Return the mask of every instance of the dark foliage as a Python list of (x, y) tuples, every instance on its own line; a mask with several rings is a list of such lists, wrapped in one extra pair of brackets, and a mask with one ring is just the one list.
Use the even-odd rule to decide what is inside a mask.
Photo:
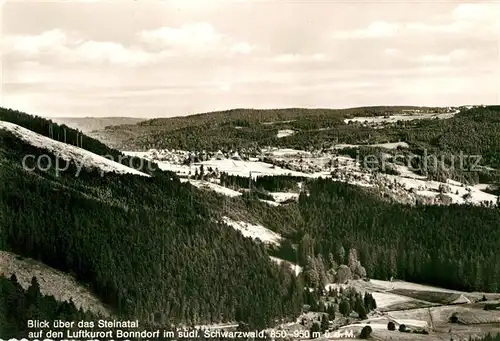
[(48, 154), (54, 161), (54, 155), (21, 142), (8, 133), (0, 132), (0, 248), (33, 258), (61, 270), (74, 273), (79, 281), (86, 283), (121, 316), (130, 317), (161, 324), (184, 324), (223, 321), (233, 321), (238, 313), (241, 320), (259, 328), (273, 323), (275, 319), (298, 314), (301, 308), (301, 285), (289, 270), (280, 271), (278, 266), (270, 262), (264, 247), (256, 245), (231, 228), (218, 223), (218, 216), (204, 203), (214, 203), (213, 194), (196, 190), (188, 184), (182, 184), (172, 173), (158, 173), (153, 178), (109, 174), (102, 178), (97, 171), (91, 172), (83, 171), (76, 177), (74, 164), (57, 177), (53, 172), (25, 171), (21, 166), (21, 158), (28, 153), (35, 155)]
[(361, 332), (359, 337), (362, 339), (368, 339), (370, 336), (372, 332), (372, 328), (370, 326), (366, 326), (362, 328)]
[[(388, 114), (398, 114), (404, 109), (419, 109), (415, 107), (386, 107), (380, 106), (343, 109), (314, 109), (296, 108), (261, 110), (255, 109), (237, 109), (180, 117), (151, 119), (135, 125), (129, 125), (110, 127), (106, 130), (106, 134), (115, 138), (120, 149), (155, 148), (170, 148), (189, 150), (208, 150), (250, 148), (264, 147), (269, 145), (294, 147), (306, 149), (312, 146), (319, 146), (326, 145), (346, 137), (345, 143), (356, 143), (364, 140), (370, 136), (370, 128), (359, 129), (358, 127), (344, 124), (343, 119), (364, 116), (376, 116)], [(277, 138), (277, 132), (282, 129), (292, 129), (299, 132), (295, 134), (284, 138)], [(122, 136), (129, 136), (130, 131), (135, 136), (124, 141)], [(442, 109), (428, 109), (436, 112)]]
[[(357, 187), (325, 180), (318, 180), (307, 183), (307, 189), (310, 195), (300, 195), (298, 206), (303, 223), (303, 233), (308, 235), (313, 246), (308, 248), (310, 255), (320, 254), (327, 260), (329, 254), (337, 254), (338, 246), (342, 245), (345, 249), (355, 248), (359, 252), (361, 264), (365, 267), (369, 277), (373, 278), (388, 279), (392, 276), (406, 280), (462, 290), (471, 290), (496, 292), (500, 290), (500, 255), (497, 250), (500, 243), (500, 232), (498, 223), (500, 219), (500, 210), (467, 206), (423, 206), (413, 207), (397, 204), (392, 204), (377, 200)], [(299, 260), (306, 259), (307, 255), (302, 255)]]
[(68, 302), (57, 302), (53, 296), (45, 296), (41, 294), (37, 279), (33, 277), (31, 285), (26, 291), (20, 286), (15, 275), (13, 275), (8, 279), (0, 276), (0, 336), (5, 339), (14, 338), (19, 339), (28, 337), (28, 332), (33, 331), (38, 331), (38, 328), (28, 328), (28, 320), (38, 319), (51, 321), (58, 320), (68, 321), (89, 320), (97, 320), (98, 316), (77, 309), (72, 301)]
[[(498, 334), (495, 336), (488, 333), (484, 338), (478, 339), (474, 339), (474, 340), (475, 341), (500, 341), (500, 334)], [(473, 339), (469, 339), (472, 341)]]

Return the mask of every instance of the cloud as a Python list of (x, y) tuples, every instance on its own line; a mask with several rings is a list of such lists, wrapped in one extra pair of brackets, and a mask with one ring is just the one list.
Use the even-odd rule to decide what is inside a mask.
[(327, 56), (324, 54), (320, 53), (317, 53), (313, 54), (282, 54), (271, 58), (271, 61), (277, 63), (283, 63), (287, 64), (296, 63), (301, 63), (325, 61), (327, 60)]
[(188, 54), (199, 53), (204, 54), (216, 52), (230, 52), (238, 54), (247, 54), (256, 49), (255, 46), (243, 41), (236, 41), (227, 35), (217, 32), (211, 24), (206, 22), (192, 23), (183, 25), (179, 27), (163, 27), (153, 30), (146, 30), (142, 31), (138, 34), (139, 40), (154, 50), (165, 50), (174, 51), (179, 54)]
[(424, 63), (441, 63), (462, 62), (467, 60), (471, 60), (473, 56), (473, 52), (463, 49), (454, 50), (447, 54), (427, 54), (417, 57), (416, 61)]
[(361, 29), (343, 30), (336, 31), (332, 35), (334, 39), (368, 39), (389, 38), (398, 36), (440, 34), (462, 34), (471, 35), (488, 39), (498, 39), (500, 32), (500, 3), (472, 3), (460, 4), (446, 17), (439, 18), (444, 22), (402, 22), (376, 21)]
[(367, 27), (363, 29), (353, 30), (343, 30), (339, 31), (334, 34), (334, 38), (341, 39), (371, 38), (385, 38), (395, 36), (401, 28), (401, 25), (396, 23), (391, 23), (384, 21), (375, 21)]
[(222, 35), (216, 32), (212, 25), (208, 23), (197, 23), (184, 25), (178, 28), (163, 27), (153, 30), (139, 32), (139, 37), (142, 41), (155, 47), (166, 48), (171, 48), (182, 47), (196, 50), (200, 49), (203, 50), (217, 45), (222, 39)]
[(67, 60), (74, 62), (108, 63), (112, 64), (129, 65), (138, 65), (150, 63), (160, 58), (162, 54), (154, 54), (148, 53), (141, 49), (136, 47), (128, 48), (120, 44), (112, 42), (99, 42), (90, 40), (78, 45), (74, 49), (66, 51)]
[(392, 56), (396, 56), (400, 54), (401, 52), (401, 51), (395, 48), (387, 48), (383, 50), (386, 55)]
[(2, 44), (2, 50), (4, 54), (9, 52), (26, 55), (28, 57), (37, 57), (42, 53), (57, 49), (57, 48), (66, 44), (67, 42), (67, 37), (65, 33), (58, 29), (44, 32), (38, 35), (30, 36), (23, 36), (17, 35), (4, 37)]
[[(174, 0), (155, 2), (137, 0), (117, 7), (106, 1), (94, 4), (75, 4), (67, 2), (34, 3), (12, 2), (6, 9), (2, 52), (4, 89), (3, 100), (11, 106), (37, 113), (56, 115), (142, 115), (155, 116), (176, 115), (236, 107), (318, 106), (329, 107), (386, 104), (456, 104), (464, 102), (498, 102), (498, 13), (492, 4), (415, 3), (399, 4), (327, 2), (310, 6), (302, 2), (218, 2)], [(36, 13), (43, 19), (15, 20), (24, 13)], [(104, 24), (111, 14), (114, 18), (112, 27)]]
[(33, 61), (44, 62), (48, 64), (63, 63), (102, 64), (121, 66), (141, 66), (164, 62), (174, 58), (183, 58), (188, 57), (196, 59), (204, 58), (208, 56), (215, 57), (228, 58), (232, 56), (247, 55), (257, 48), (247, 42), (235, 40), (216, 31), (211, 24), (203, 23), (187, 24), (178, 28), (162, 27), (154, 30), (142, 31), (137, 35), (138, 40), (135, 44), (127, 45), (118, 42), (94, 40), (74, 32), (66, 32), (59, 29), (49, 30), (36, 35), (14, 35), (6, 36), (2, 43), (2, 55), (9, 57), (17, 61)]
[(245, 54), (247, 54), (254, 50), (255, 50), (255, 46), (249, 45), (251, 44), (244, 42), (240, 42), (242, 43), (237, 43), (235, 44), (230, 48), (231, 52)]
[(86, 39), (82, 36), (74, 33), (69, 33), (56, 29), (36, 35), (17, 35), (7, 36), (4, 40), (2, 46), (3, 54), (8, 57), (11, 56), (15, 60), (52, 63), (58, 62), (67, 63), (89, 63), (125, 65), (139, 65), (151, 62), (157, 59), (162, 55), (157, 55), (146, 52), (139, 47), (126, 47), (123, 45), (115, 42), (97, 41)]

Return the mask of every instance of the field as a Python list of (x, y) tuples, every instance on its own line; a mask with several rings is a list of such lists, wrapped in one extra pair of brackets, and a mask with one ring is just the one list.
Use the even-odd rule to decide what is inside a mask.
[(470, 301), (462, 295), (457, 293), (436, 292), (432, 291), (422, 291), (402, 289), (397, 289), (390, 292), (404, 296), (411, 297), (419, 300), (446, 305), (444, 304), (470, 303)]
[[(484, 305), (488, 303), (495, 303), (500, 294), (490, 293), (468, 293), (399, 281), (387, 281), (375, 280), (365, 281), (358, 280), (349, 282), (348, 286), (352, 286), (360, 292), (371, 292), (377, 303), (377, 309), (369, 315), (368, 319), (351, 323), (340, 328), (341, 332), (353, 330), (355, 335), (359, 335), (364, 326), (369, 325), (373, 331), (371, 335), (373, 340), (451, 340), (467, 340), (471, 337), (479, 337), (490, 332), (494, 334), (500, 332), (500, 310), (484, 310)], [(390, 331), (386, 328), (390, 320), (396, 325), (396, 331)], [(402, 323), (411, 331), (406, 333), (399, 332), (398, 328)], [(451, 323), (450, 318), (453, 314), (457, 316), (457, 323)], [(488, 299), (485, 303), (479, 300), (484, 296)], [(426, 330), (427, 334), (412, 332)]]

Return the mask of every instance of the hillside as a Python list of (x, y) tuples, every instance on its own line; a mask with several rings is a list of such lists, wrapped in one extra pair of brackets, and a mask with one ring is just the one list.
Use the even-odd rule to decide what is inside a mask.
[(0, 276), (0, 291), (2, 299), (0, 302), (0, 337), (2, 338), (13, 340), (24, 338), (30, 333), (36, 333), (32, 337), (41, 338), (41, 330), (37, 328), (36, 331), (29, 327), (26, 320), (39, 316), (51, 321), (66, 320), (76, 321), (85, 320), (89, 321), (103, 316), (78, 309), (72, 301), (57, 301), (54, 296), (43, 292), (42, 287), (38, 281), (37, 277), (31, 277), (29, 282), (25, 284), (20, 284), (16, 275), (12, 275), (7, 278)]
[(255, 109), (237, 109), (178, 117), (152, 119), (133, 125), (127, 125), (115, 126), (96, 132), (96, 136), (110, 141), (113, 146), (121, 150), (137, 150), (153, 148), (168, 148), (216, 150), (221, 149), (259, 147), (278, 144), (290, 146), (297, 144), (296, 139), (311, 138), (314, 133), (321, 136), (337, 135), (337, 127), (345, 125), (343, 120), (351, 118), (399, 115), (403, 112), (410, 113), (416, 111), (433, 112), (447, 112), (448, 109), (411, 107), (361, 107), (345, 109), (316, 109), (296, 108), (259, 110)]
[[(48, 266), (75, 279), (81, 287), (87, 287), (86, 297), (93, 297), (117, 317), (139, 319), (151, 325), (164, 327), (237, 322), (256, 328), (272, 327), (280, 321), (293, 321), (306, 309), (320, 309), (304, 287), (318, 290), (329, 283), (372, 278), (372, 286), (358, 287), (370, 291), (379, 302), (378, 313), (440, 305), (469, 304), (479, 297), (471, 291), (491, 293), (490, 300), (500, 289), (499, 229), (500, 208), (480, 201), (491, 201), (498, 196), (484, 192), (486, 183), (471, 187), (446, 179), (440, 183), (399, 166), (398, 175), (387, 174), (390, 183), (403, 179), (430, 185), (442, 194), (444, 184), (450, 187), (445, 191), (457, 201), (442, 205), (407, 204), (386, 196), (380, 188), (369, 182), (384, 175), (357, 167), (331, 164), (332, 170), (309, 170), (320, 161), (325, 165), (333, 159), (314, 151), (270, 148), (261, 159), (249, 153), (224, 152), (205, 155), (201, 152), (155, 150), (147, 152), (119, 152), (72, 129), (21, 113), (5, 110), (0, 126), (0, 249), (4, 255), (16, 254), (31, 259), (25, 263), (30, 269), (19, 275), (19, 281), (25, 288), (29, 276), (36, 273), (40, 283), (46, 278), (36, 267)], [(485, 121), (483, 116), (496, 112), (497, 108), (477, 108), (437, 122), (456, 120), (450, 127), (458, 129), (455, 124), (485, 124), (495, 128), (496, 120)], [(384, 289), (384, 281), (393, 278), (447, 288), (451, 295), (429, 288), (418, 290), (413, 286)], [(486, 139), (474, 147), (495, 159), (495, 141)], [(386, 144), (369, 147), (387, 153), (409, 150), (412, 146)], [(20, 267), (19, 259), (11, 256), (1, 258), (9, 264), (2, 267), (6, 277)], [(70, 294), (48, 291), (40, 284), (41, 292), (65, 301)], [(360, 147), (341, 146), (342, 160), (349, 161), (349, 152)], [(332, 175), (341, 168), (355, 177), (341, 179)], [(480, 319), (487, 315), (477, 313), (470, 318), (465, 309), (463, 318)], [(27, 155), (42, 163), (22, 163)], [(336, 321), (345, 326), (356, 322), (348, 319)], [(467, 201), (458, 199), (467, 193), (471, 195)], [(400, 195), (403, 189), (394, 185)]]
[[(171, 173), (155, 172), (153, 178), (127, 174), (108, 173), (103, 177), (98, 170), (84, 168), (78, 173), (78, 159), (61, 160), (57, 155), (59, 151), (40, 144), (33, 145), (13, 134), (11, 130), (0, 129), (0, 249), (28, 257), (64, 272), (73, 273), (78, 281), (87, 285), (116, 315), (162, 324), (182, 324), (233, 321), (236, 317), (255, 326), (265, 326), (279, 317), (293, 315), (299, 310), (300, 296), (292, 300), (297, 284), (293, 272), (278, 272), (279, 267), (270, 260), (264, 247), (255, 244), (218, 220), (216, 212), (208, 205), (211, 195), (182, 183)], [(21, 164), (25, 155), (45, 156), (45, 165), (60, 162), (65, 170), (57, 173), (54, 168), (26, 170)], [(19, 119), (26, 126), (34, 125), (30, 117), (17, 113)], [(49, 124), (38, 117), (37, 123)], [(246, 267), (239, 266), (244, 259)]]
[(103, 143), (82, 133), (82, 132), (76, 129), (70, 128), (64, 125), (60, 125), (42, 117), (34, 116), (16, 110), (0, 107), (0, 121), (4, 122), (4, 127), (7, 122), (29, 130), (31, 134), (35, 133), (41, 136), (50, 138), (55, 141), (61, 142), (70, 146), (75, 146), (97, 155), (102, 156), (144, 173), (150, 174), (154, 173), (157, 168), (154, 164), (138, 157), (131, 158), (126, 156), (118, 150), (109, 147)]
[(98, 298), (83, 285), (79, 284), (75, 279), (68, 274), (54, 269), (28, 258), (24, 258), (8, 252), (0, 251), (0, 276), (8, 278), (15, 275), (20, 285), (26, 290), (29, 288), (33, 277), (37, 278), (40, 288), (41, 295), (52, 296), (57, 300), (62, 302), (72, 300), (76, 308), (91, 312), (97, 315), (110, 316), (109, 308), (103, 305)]
[[(500, 168), (500, 146), (497, 137), (500, 133), (500, 106), (482, 107), (436, 108), (390, 107), (369, 107), (333, 110), (306, 109), (255, 110), (239, 109), (181, 117), (154, 119), (131, 125), (113, 126), (95, 133), (98, 138), (107, 141), (120, 150), (143, 151), (151, 149), (175, 149), (210, 152), (235, 150), (244, 153), (258, 153), (271, 147), (295, 149), (309, 151), (342, 150), (352, 156), (358, 154), (363, 156), (369, 153), (365, 147), (370, 146), (382, 148), (393, 156), (397, 152), (413, 163), (411, 155), (422, 157), (432, 155), (443, 161), (454, 180), (471, 179), (471, 172), (457, 171), (455, 166), (458, 160), (450, 160), (450, 154), (456, 158), (465, 154), (464, 167), (469, 168), (474, 164), (483, 167), (482, 172), (475, 172), (476, 179), (487, 178), (498, 182), (500, 177), (496, 169)], [(442, 171), (428, 170), (436, 178), (442, 177)], [(407, 150), (401, 154), (404, 145)]]

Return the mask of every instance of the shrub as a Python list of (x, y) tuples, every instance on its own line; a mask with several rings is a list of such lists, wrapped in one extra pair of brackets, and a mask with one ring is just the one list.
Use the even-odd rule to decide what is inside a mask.
[(394, 322), (390, 321), (387, 326), (388, 330), (393, 331), (395, 331), (396, 327), (395, 329), (395, 325)]
[(458, 323), (458, 318), (457, 313), (453, 313), (449, 320), (451, 324), (452, 323)]
[(399, 326), (399, 332), (407, 332), (407, 330), (406, 325), (402, 324)]
[(366, 326), (361, 330), (360, 337), (362, 339), (366, 339), (370, 336), (372, 332), (372, 328), (370, 326)]
[(488, 304), (485, 304), (483, 309), (486, 310), (495, 310), (499, 308), (500, 307), (500, 303), (492, 303)]

